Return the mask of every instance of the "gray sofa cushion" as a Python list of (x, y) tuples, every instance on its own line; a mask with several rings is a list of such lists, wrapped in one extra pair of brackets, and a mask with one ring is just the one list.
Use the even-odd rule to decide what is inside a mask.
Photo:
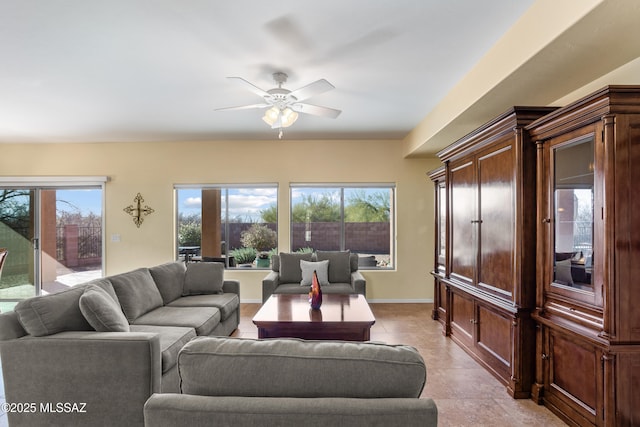
[(312, 261), (312, 253), (280, 253), (279, 260), (279, 270), (280, 274), (279, 283), (300, 283), (302, 279), (302, 274), (299, 260)]
[(350, 283), (351, 279), (351, 268), (350, 251), (317, 251), (317, 257), (318, 261), (329, 260), (329, 283)]
[(93, 329), (87, 321), (80, 310), (79, 304), (79, 300), (85, 289), (85, 286), (76, 286), (60, 292), (48, 295), (39, 296), (22, 301), (17, 304), (14, 309), (18, 315), (21, 324), (28, 333), (33, 336), (43, 336), (65, 331), (80, 331)]
[(234, 293), (225, 293), (223, 294), (201, 295), (187, 296), (179, 298), (168, 305), (170, 307), (215, 307), (219, 309), (221, 313), (221, 320), (225, 320), (231, 316), (235, 311), (239, 309), (240, 301), (238, 295)]
[[(359, 268), (359, 255), (356, 253), (351, 253), (350, 256), (350, 262), (351, 272), (357, 271)], [(374, 259), (375, 261), (375, 256)]]
[(214, 307), (177, 307), (163, 306), (143, 315), (135, 320), (133, 324), (140, 325), (169, 326), (188, 327), (195, 329), (197, 335), (209, 335), (220, 322), (221, 318), (221, 314), (219, 309)]
[(186, 269), (183, 293), (184, 296), (192, 295), (213, 294), (218, 294), (222, 292), (224, 277), (224, 264), (215, 262), (203, 262), (199, 263), (189, 263)]
[(182, 296), (186, 267), (184, 262), (180, 261), (167, 263), (149, 268), (149, 271), (161, 295), (165, 305), (173, 301)]
[(86, 286), (84, 293), (79, 297), (79, 306), (82, 313), (87, 321), (96, 331), (103, 332), (126, 332), (130, 331), (129, 324), (120, 307), (107, 292), (95, 285)]
[(301, 259), (300, 264), (302, 275), (302, 279), (300, 284), (304, 286), (311, 286), (313, 278), (313, 272), (316, 271), (320, 285), (329, 285), (328, 275), (329, 265), (329, 261), (327, 260), (315, 262), (309, 262)]
[(148, 269), (146, 268), (141, 268), (129, 272), (109, 277), (120, 302), (124, 313), (130, 324), (139, 317), (150, 311), (163, 305), (163, 299)]
[(167, 372), (176, 365), (178, 354), (182, 347), (192, 339), (196, 337), (196, 333), (194, 329), (189, 327), (160, 326), (148, 325), (131, 325), (130, 327), (132, 332), (149, 332), (158, 334), (160, 341), (160, 347), (162, 358), (162, 373)]
[(366, 343), (285, 339), (258, 340), (250, 339), (199, 337), (189, 342), (179, 353), (178, 362), (182, 393), (211, 396), (313, 397), (416, 398), (420, 396), (426, 380), (426, 370), (424, 361), (416, 349), (408, 346)]
[(22, 326), (29, 335), (36, 336), (43, 336), (65, 331), (84, 330), (93, 330), (80, 310), (79, 300), (87, 286), (92, 284), (104, 290), (117, 301), (112, 285), (107, 278), (93, 280), (90, 284), (78, 285), (57, 293), (29, 298), (18, 303), (14, 309)]

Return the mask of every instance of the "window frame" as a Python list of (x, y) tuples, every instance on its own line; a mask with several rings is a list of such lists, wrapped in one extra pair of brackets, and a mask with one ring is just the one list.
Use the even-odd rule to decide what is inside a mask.
[[(278, 183), (226, 183), (222, 184), (218, 183), (209, 183), (205, 184), (174, 184), (173, 188), (174, 192), (174, 212), (175, 216), (174, 220), (175, 224), (174, 233), (174, 259), (180, 260), (178, 235), (179, 231), (179, 219), (180, 209), (178, 197), (179, 190), (200, 190), (215, 189), (223, 191), (224, 195), (221, 196), (224, 201), (224, 211), (222, 214), (225, 219), (224, 226), (224, 235), (229, 237), (229, 195), (228, 191), (234, 189), (275, 189), (276, 193), (275, 199), (276, 201), (276, 233), (278, 233), (279, 225), (277, 219), (277, 213), (279, 209), (279, 192), (280, 188)], [(233, 266), (229, 266), (228, 258), (225, 263), (225, 269), (234, 270), (267, 270), (271, 267), (264, 266), (251, 268), (247, 268), (239, 265)], [(224, 253), (225, 259), (230, 249), (226, 248)], [(278, 247), (276, 245), (276, 252)]]
[(293, 182), (289, 184), (289, 248), (293, 248), (294, 231), (293, 210), (294, 206), (293, 199), (293, 192), (297, 189), (305, 188), (306, 189), (327, 189), (340, 191), (340, 250), (346, 250), (345, 215), (345, 189), (385, 189), (391, 191), (390, 203), (389, 222), (390, 239), (389, 240), (389, 266), (360, 266), (359, 269), (376, 270), (395, 270), (397, 263), (396, 255), (397, 249), (397, 230), (396, 226), (397, 210), (397, 187), (396, 183), (386, 182), (366, 182), (362, 183), (326, 182), (315, 182), (311, 183), (301, 182)]

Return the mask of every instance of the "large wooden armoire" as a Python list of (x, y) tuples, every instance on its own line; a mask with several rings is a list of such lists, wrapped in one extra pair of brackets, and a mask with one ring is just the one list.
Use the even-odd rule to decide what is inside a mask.
[(535, 307), (536, 193), (536, 149), (524, 129), (526, 125), (551, 112), (553, 108), (531, 107), (515, 107), (437, 153), (445, 165), (444, 171), (435, 171), (429, 175), (436, 185), (436, 223), (438, 238), (434, 271), (436, 300), (433, 317), (443, 322), (443, 331), (461, 346), (505, 385), (510, 395), (516, 398), (529, 398), (534, 377), (535, 327), (531, 314)]
[(533, 316), (537, 323), (536, 378), (532, 398), (543, 403), (571, 425), (640, 426), (640, 195), (640, 87), (610, 86), (565, 107), (557, 110), (529, 125), (527, 130), (537, 150), (537, 285), (536, 308)]

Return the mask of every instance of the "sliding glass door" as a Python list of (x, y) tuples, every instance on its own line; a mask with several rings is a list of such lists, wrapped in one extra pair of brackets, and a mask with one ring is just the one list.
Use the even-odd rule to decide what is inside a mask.
[(36, 274), (40, 271), (36, 268), (36, 259), (34, 245), (37, 234), (36, 225), (36, 191), (32, 189), (5, 188), (0, 190), (0, 248), (7, 251), (0, 274), (0, 299), (14, 301), (36, 295), (36, 284), (38, 280)]
[(0, 275), (0, 301), (17, 301), (35, 295), (58, 292), (80, 283), (102, 276), (103, 224), (102, 218), (103, 192), (102, 184), (97, 185), (41, 187), (0, 186), (0, 248), (5, 248), (7, 253)]

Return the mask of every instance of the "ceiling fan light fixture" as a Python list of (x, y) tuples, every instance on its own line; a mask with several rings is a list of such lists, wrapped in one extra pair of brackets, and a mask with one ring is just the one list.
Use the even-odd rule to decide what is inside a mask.
[(290, 126), (296, 121), (298, 117), (298, 113), (294, 111), (290, 108), (281, 109), (277, 106), (273, 106), (266, 111), (263, 117), (262, 120), (273, 128), (285, 128)]
[(292, 110), (292, 109), (288, 107), (281, 111), (281, 123), (282, 127), (288, 127), (295, 123), (298, 117), (298, 113)]
[(262, 119), (269, 125), (272, 126), (276, 123), (280, 115), (280, 109), (275, 106), (273, 106), (266, 111)]

